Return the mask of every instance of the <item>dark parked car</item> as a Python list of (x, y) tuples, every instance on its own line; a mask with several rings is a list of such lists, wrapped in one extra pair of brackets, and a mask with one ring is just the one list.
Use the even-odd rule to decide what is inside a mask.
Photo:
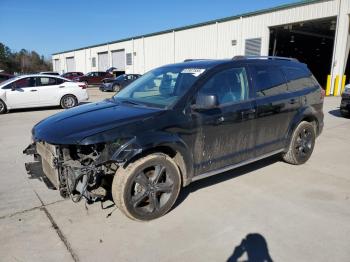
[(77, 107), (50, 117), (38, 123), (32, 130), (33, 143), (23, 153), (32, 154), (42, 161), (43, 171), (63, 197), (71, 197), (76, 201), (83, 198), (93, 201), (105, 197), (110, 192), (118, 208), (130, 218), (138, 220), (150, 220), (160, 217), (170, 210), (177, 198), (181, 188), (196, 180), (220, 173), (278, 153), (286, 162), (297, 165), (305, 163), (310, 157), (314, 149), (316, 137), (321, 133), (323, 126), (323, 92), (306, 65), (292, 59), (271, 57), (251, 58), (242, 57), (229, 60), (209, 60), (193, 61), (164, 66), (150, 71), (109, 99)]
[(118, 92), (122, 89), (129, 84), (134, 81), (142, 75), (136, 74), (123, 74), (125, 75), (121, 75), (115, 78), (108, 78), (103, 80), (101, 85), (100, 88), (101, 91), (111, 91)]
[(14, 75), (0, 72), (0, 83), (14, 77)]
[(347, 85), (346, 85), (343, 92), (341, 96), (342, 97), (340, 107), (340, 111), (342, 116), (346, 117), (350, 117), (350, 84), (349, 84)]
[(62, 73), (62, 77), (72, 80), (77, 77), (79, 77), (85, 75), (81, 72), (67, 72), (63, 74)]
[(84, 82), (88, 85), (101, 84), (102, 80), (106, 78), (110, 78), (114, 76), (113, 75), (107, 72), (103, 72), (98, 71), (94, 72), (90, 72), (85, 75), (73, 78), (73, 81), (82, 82)]

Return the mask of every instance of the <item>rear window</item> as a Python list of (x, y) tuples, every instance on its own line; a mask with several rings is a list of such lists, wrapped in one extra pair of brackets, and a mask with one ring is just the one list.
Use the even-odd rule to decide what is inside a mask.
[(278, 67), (271, 65), (254, 65), (256, 66), (251, 66), (254, 83), (256, 94), (259, 98), (260, 97), (275, 95), (283, 93), (287, 91), (287, 86), (285, 82), (285, 79), (282, 72)]
[(282, 66), (282, 70), (284, 73), (287, 80), (288, 88), (288, 90), (292, 91), (296, 91), (301, 90), (308, 87), (312, 87), (318, 84), (315, 82), (311, 73), (307, 68), (303, 68), (288, 66)]

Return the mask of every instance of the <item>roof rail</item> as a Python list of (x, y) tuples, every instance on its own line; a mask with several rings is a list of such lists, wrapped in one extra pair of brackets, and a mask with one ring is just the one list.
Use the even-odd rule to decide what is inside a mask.
[(235, 56), (231, 59), (236, 60), (241, 60), (258, 59), (264, 59), (269, 60), (267, 59), (276, 60), (282, 60), (295, 61), (299, 61), (295, 58), (284, 57), (274, 56)]
[(213, 60), (211, 59), (186, 59), (182, 62), (198, 61), (205, 60)]

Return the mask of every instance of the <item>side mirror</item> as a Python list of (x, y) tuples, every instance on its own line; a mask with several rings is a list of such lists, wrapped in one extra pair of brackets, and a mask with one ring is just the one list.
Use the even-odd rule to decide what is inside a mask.
[(213, 94), (198, 94), (195, 104), (191, 107), (195, 110), (201, 110), (214, 108), (218, 106), (218, 100), (217, 95)]
[(16, 90), (16, 86), (13, 84), (11, 87), (11, 91), (15, 91)]

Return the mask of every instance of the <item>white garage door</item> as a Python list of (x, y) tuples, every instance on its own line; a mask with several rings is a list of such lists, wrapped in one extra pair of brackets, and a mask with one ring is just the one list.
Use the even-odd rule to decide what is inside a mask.
[(71, 72), (75, 71), (75, 62), (74, 57), (68, 57), (67, 56), (66, 61), (67, 72)]
[(112, 66), (116, 68), (117, 68), (118, 71), (125, 71), (125, 50), (119, 50), (115, 51), (112, 51)]
[(98, 70), (101, 71), (106, 71), (108, 68), (108, 53), (106, 52), (102, 52), (104, 53), (98, 53)]
[(59, 59), (55, 59), (54, 62), (54, 71), (60, 73), (61, 70), (60, 65), (60, 60)]

